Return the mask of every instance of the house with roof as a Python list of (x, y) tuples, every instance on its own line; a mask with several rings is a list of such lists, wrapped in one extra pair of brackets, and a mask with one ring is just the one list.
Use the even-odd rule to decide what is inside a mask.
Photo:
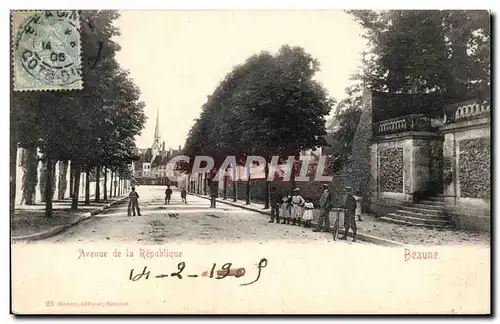
[[(157, 111), (157, 115), (153, 142), (150, 148), (144, 149), (138, 149), (133, 153), (139, 157), (139, 158), (132, 163), (133, 176), (138, 184), (149, 185), (165, 185), (172, 182), (167, 177), (167, 166), (169, 161), (174, 157), (182, 154), (182, 148), (179, 146), (178, 150), (172, 149), (166, 149), (165, 142), (161, 140), (159, 129), (159, 111)], [(174, 178), (178, 176), (177, 171), (174, 171)]]

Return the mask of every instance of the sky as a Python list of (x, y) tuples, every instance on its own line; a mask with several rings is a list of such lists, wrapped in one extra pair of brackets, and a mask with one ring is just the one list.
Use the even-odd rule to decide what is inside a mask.
[(264, 50), (274, 53), (284, 44), (302, 47), (320, 62), (321, 71), (314, 78), (321, 82), (328, 91), (330, 96), (339, 99), (345, 97), (344, 89), (349, 83), (349, 76), (357, 70), (361, 63), (361, 53), (367, 44), (362, 37), (362, 28), (344, 12), (335, 10), (325, 11), (272, 10), (266, 11), (176, 11), (156, 10), (151, 11), (121, 11), (121, 16), (115, 23), (122, 33), (117, 39), (122, 48), (116, 57), (123, 68), (129, 70), (132, 77), (141, 90), (141, 100), (146, 103), (145, 113), (148, 118), (145, 128), (136, 141), (138, 148), (149, 148), (153, 142), (157, 108), (159, 112), (160, 135), (168, 148), (176, 148), (184, 145), (186, 137), (195, 120), (201, 112), (201, 108), (218, 84), (234, 66), (242, 63), (249, 57)]

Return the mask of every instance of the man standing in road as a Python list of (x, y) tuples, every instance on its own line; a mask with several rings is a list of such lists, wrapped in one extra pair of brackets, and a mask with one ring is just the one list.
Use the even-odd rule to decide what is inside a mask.
[(320, 232), (322, 228), (323, 222), (324, 222), (323, 232), (329, 232), (330, 226), (329, 214), (332, 207), (332, 199), (328, 184), (323, 184), (324, 191), (320, 199), (320, 213), (317, 225), (317, 228), (312, 231), (315, 232)]
[(346, 193), (347, 193), (344, 205), (345, 211), (345, 216), (344, 221), (345, 231), (344, 235), (339, 239), (343, 240), (347, 240), (347, 236), (350, 227), (353, 231), (353, 242), (356, 242), (356, 228), (355, 213), (357, 205), (356, 200), (352, 194), (352, 187), (346, 187)]
[(270, 198), (271, 208), (271, 218), (269, 222), (269, 223), (273, 223), (276, 218), (276, 223), (280, 224), (279, 223), (279, 211), (282, 201), (280, 200), (282, 200), (280, 196), (277, 191), (276, 187), (272, 187), (271, 190)]
[(210, 179), (210, 204), (211, 202), (210, 208), (216, 208), (216, 200), (218, 192), (218, 183), (212, 179), (211, 181)]
[(169, 185), (168, 185), (166, 190), (165, 193), (165, 204), (169, 204), (171, 198), (172, 192), (172, 188), (171, 190)]
[(128, 216), (131, 216), (131, 210), (132, 208), (133, 216), (136, 216), (136, 208), (138, 216), (141, 216), (140, 209), (138, 203), (139, 194), (135, 191), (135, 187), (131, 187), (131, 193), (130, 191), (129, 195)]
[(181, 191), (181, 197), (182, 203), (187, 204), (187, 192), (185, 187), (183, 187)]

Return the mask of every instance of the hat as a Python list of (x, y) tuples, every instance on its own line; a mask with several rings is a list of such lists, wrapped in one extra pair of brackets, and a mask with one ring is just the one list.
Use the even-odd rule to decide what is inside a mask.
[(327, 184), (323, 184), (323, 188), (327, 188), (330, 186)]
[(348, 186), (347, 187), (346, 185), (345, 190), (349, 192), (352, 191), (352, 187)]
[(300, 190), (299, 188), (296, 188), (292, 191), (297, 192), (301, 191)]

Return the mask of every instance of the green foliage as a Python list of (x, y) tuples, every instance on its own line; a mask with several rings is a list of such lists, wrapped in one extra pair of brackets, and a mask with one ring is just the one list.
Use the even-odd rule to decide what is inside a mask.
[(284, 45), (275, 56), (265, 51), (252, 56), (243, 64), (235, 67), (218, 86), (202, 108), (202, 112), (189, 133), (185, 147), (185, 154), (193, 156), (197, 154), (209, 155), (215, 158), (216, 166), (222, 163), (226, 155), (235, 155), (242, 163), (247, 155), (258, 155), (268, 157), (275, 155), (285, 156), (296, 155), (301, 149), (310, 149), (325, 144), (323, 136), (326, 135), (325, 120), (334, 102), (320, 83), (311, 79), (319, 69), (319, 63), (300, 47), (292, 47)]
[[(348, 11), (365, 30), (364, 36), (368, 41), (370, 51), (363, 56), (362, 70), (352, 76), (354, 85), (346, 89), (347, 98), (338, 103), (334, 123), (337, 127), (332, 136), (327, 138), (335, 162), (330, 166), (330, 170), (337, 171), (344, 166), (351, 156), (354, 136), (358, 127), (362, 107), (361, 86), (377, 91), (386, 91), (396, 93), (435, 93), (445, 101), (455, 102), (473, 98), (488, 99), (490, 95), (490, 27), (489, 13), (485, 11), (465, 11), (461, 10), (445, 11), (421, 11), (405, 10), (385, 11), (352, 10)], [(435, 103), (442, 101), (433, 99)]]
[(381, 11), (353, 10), (348, 12), (366, 29), (365, 37), (370, 43), (370, 55), (365, 62), (364, 73), (358, 75), (372, 90), (408, 93), (418, 93), (439, 92), (458, 101), (480, 97), (489, 99), (490, 77), (490, 20), (488, 11), (469, 11), (459, 10), (433, 11), (411, 10)]

